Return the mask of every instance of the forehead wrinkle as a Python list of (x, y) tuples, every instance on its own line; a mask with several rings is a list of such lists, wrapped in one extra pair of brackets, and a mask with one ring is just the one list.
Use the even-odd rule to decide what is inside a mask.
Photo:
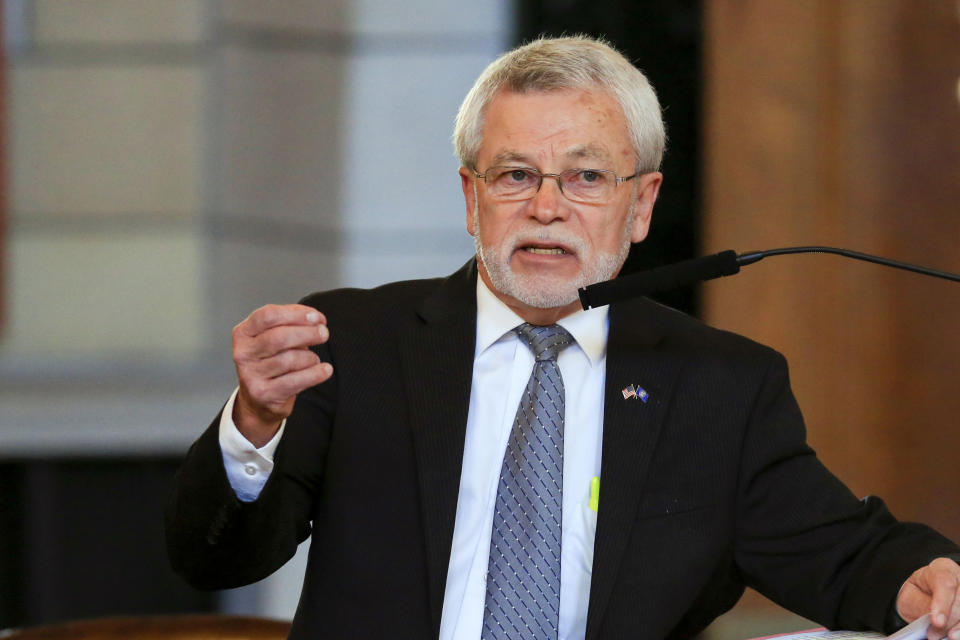
[(493, 166), (501, 165), (505, 163), (525, 163), (533, 167), (533, 163), (529, 156), (518, 151), (514, 150), (505, 150), (494, 156), (491, 162)]
[[(575, 145), (560, 153), (565, 158), (579, 160), (593, 160), (599, 163), (612, 163), (611, 157), (604, 146), (591, 143)], [(491, 162), (491, 166), (500, 166), (505, 164), (518, 163), (525, 166), (537, 167), (537, 163), (531, 156), (520, 151), (507, 149), (494, 156)]]
[(568, 158), (596, 160), (606, 162), (612, 161), (610, 155), (604, 147), (591, 143), (589, 144), (581, 144), (575, 145), (567, 150), (564, 154)]

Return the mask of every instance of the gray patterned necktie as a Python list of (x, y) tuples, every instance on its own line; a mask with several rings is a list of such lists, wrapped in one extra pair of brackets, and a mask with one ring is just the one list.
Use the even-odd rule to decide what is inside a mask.
[(560, 351), (574, 341), (568, 332), (558, 325), (536, 326), (524, 323), (514, 330), (533, 351), (536, 361), (518, 408), (502, 465), (493, 521), (482, 636), (483, 640), (554, 639), (558, 637), (560, 591), (564, 394), (564, 385), (556, 360)]

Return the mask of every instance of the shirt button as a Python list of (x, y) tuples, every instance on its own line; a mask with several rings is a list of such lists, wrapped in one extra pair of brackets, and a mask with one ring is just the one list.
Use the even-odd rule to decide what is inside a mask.
[(244, 469), (247, 475), (252, 476), (256, 475), (257, 473), (257, 469), (254, 465), (250, 464), (249, 464), (244, 467)]

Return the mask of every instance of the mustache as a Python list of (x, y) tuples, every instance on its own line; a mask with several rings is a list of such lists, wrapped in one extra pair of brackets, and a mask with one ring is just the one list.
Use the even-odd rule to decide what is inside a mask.
[(534, 231), (521, 230), (513, 233), (507, 238), (507, 245), (513, 251), (525, 246), (535, 245), (560, 247), (569, 253), (581, 254), (584, 250), (585, 246), (584, 240), (577, 235), (556, 230), (538, 229)]

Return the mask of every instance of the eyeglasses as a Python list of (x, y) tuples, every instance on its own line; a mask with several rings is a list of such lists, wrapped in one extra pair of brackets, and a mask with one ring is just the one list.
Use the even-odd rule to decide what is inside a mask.
[(502, 201), (521, 201), (533, 198), (540, 190), (544, 178), (555, 179), (561, 192), (571, 201), (588, 204), (605, 204), (611, 201), (619, 184), (639, 176), (641, 171), (625, 177), (618, 177), (614, 172), (607, 170), (573, 168), (558, 174), (543, 173), (534, 168), (513, 166), (492, 166), (483, 174), (474, 171), (475, 177), (484, 179), (491, 198)]

